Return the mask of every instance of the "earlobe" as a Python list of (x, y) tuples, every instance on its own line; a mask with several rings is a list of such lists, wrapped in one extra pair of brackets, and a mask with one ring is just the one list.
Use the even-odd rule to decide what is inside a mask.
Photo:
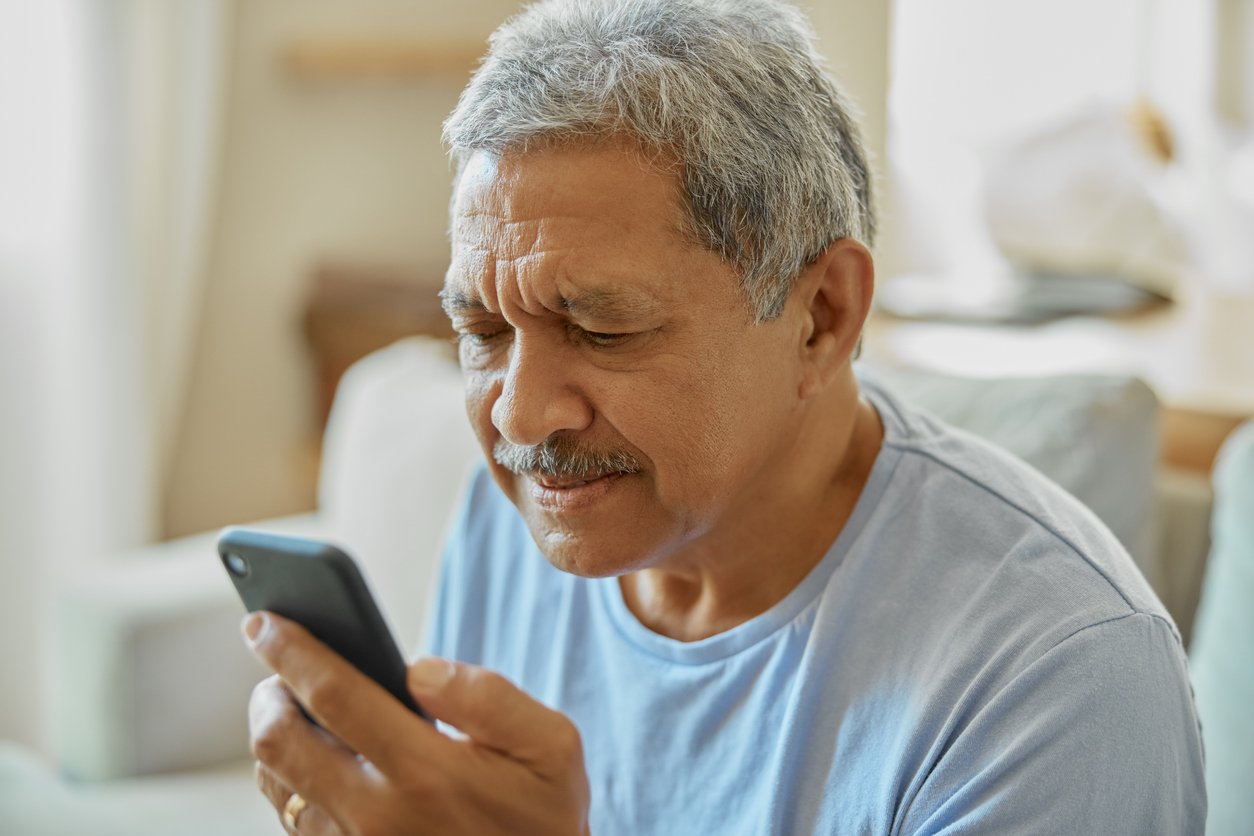
[(806, 305), (805, 315), (806, 331), (802, 352), (805, 369), (801, 394), (805, 398), (820, 389), (851, 362), (860, 338), (863, 325), (869, 312), (874, 282), (874, 267), (871, 255), (863, 245), (852, 239), (840, 239), (829, 246), (803, 273), (797, 287), (800, 302)]

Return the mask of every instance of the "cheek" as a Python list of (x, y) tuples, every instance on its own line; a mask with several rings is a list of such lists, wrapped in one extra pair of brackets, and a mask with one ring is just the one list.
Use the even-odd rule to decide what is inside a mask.
[(464, 375), (464, 392), (466, 413), (470, 423), (486, 452), (490, 452), (491, 447), (496, 439), (496, 432), (491, 419), (491, 413), (495, 397), (494, 393), (500, 390), (495, 384), (492, 376), (482, 372), (469, 372)]
[[(789, 383), (784, 370), (735, 348), (718, 354), (712, 353), (677, 395), (675, 408), (668, 417), (669, 437), (678, 462), (682, 464), (691, 489), (713, 498), (736, 488), (739, 482), (759, 468), (786, 429)], [(758, 346), (764, 354), (772, 346)]]
[(693, 398), (685, 414), (679, 440), (683, 446), (677, 452), (692, 488), (709, 495), (717, 495), (728, 483), (728, 477), (733, 477), (736, 469), (735, 438), (738, 432), (732, 411), (736, 403), (722, 387), (712, 387), (710, 391), (700, 392), (705, 397)]
[(716, 369), (690, 368), (685, 373), (668, 376), (666, 381), (643, 387), (637, 386), (616, 400), (618, 408), (611, 414), (608, 403), (603, 414), (622, 436), (649, 459), (657, 476), (656, 488), (664, 502), (674, 502), (687, 505), (718, 494), (728, 475), (735, 469), (735, 456), (730, 440), (736, 433), (734, 408), (739, 392), (727, 382), (726, 373), (718, 374)]

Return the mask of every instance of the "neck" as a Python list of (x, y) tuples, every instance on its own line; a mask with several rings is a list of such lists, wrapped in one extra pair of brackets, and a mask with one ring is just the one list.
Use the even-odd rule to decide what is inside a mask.
[(734, 521), (656, 566), (620, 577), (620, 585), (627, 607), (647, 627), (660, 634), (683, 641), (694, 641), (724, 632), (768, 610), (791, 592), (825, 555), (849, 519), (873, 467), (883, 436), (883, 428), (876, 410), (861, 397), (851, 372), (842, 392), (836, 393), (827, 408), (814, 410), (785, 457), (786, 466), (776, 469), (778, 475), (739, 507), (732, 507), (724, 517)]

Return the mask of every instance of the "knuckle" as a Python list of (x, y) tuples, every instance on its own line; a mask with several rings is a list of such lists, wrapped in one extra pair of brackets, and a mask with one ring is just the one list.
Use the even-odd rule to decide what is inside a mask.
[(288, 630), (280, 629), (271, 629), (263, 644), (265, 657), (268, 657), (270, 666), (277, 670), (283, 668), (290, 654), (292, 647), (292, 642)]
[(256, 760), (263, 763), (271, 763), (276, 760), (281, 750), (281, 744), (270, 726), (264, 730), (254, 733), (250, 741), (251, 753)]
[(506, 678), (495, 672), (484, 668), (466, 666), (459, 674), (463, 677), (463, 685), (456, 698), (474, 710), (485, 709), (502, 704), (517, 690)]
[(254, 773), (256, 784), (263, 795), (274, 805), (278, 805), (286, 795), (287, 789), (268, 767), (258, 760), (254, 767)]
[(437, 801), (446, 800), (451, 790), (450, 782), (439, 772), (429, 769), (418, 769), (405, 776), (403, 783), (405, 795), (410, 799), (424, 806)]
[(261, 752), (270, 750), (273, 746), (274, 726), (277, 718), (282, 714), (278, 678), (272, 676), (255, 685), (250, 697), (248, 710), (249, 718), (250, 746), (256, 759), (262, 760)]
[(319, 717), (335, 716), (351, 699), (350, 688), (343, 679), (325, 671), (320, 670), (310, 678), (304, 695), (307, 708)]
[(286, 742), (294, 728), (296, 713), (291, 710), (271, 712), (265, 721), (254, 727), (250, 742), (253, 757), (264, 764), (272, 764), (280, 761), (286, 749)]
[(583, 756), (582, 738), (577, 726), (568, 718), (563, 715), (558, 715), (559, 721), (555, 724), (552, 734), (552, 739), (555, 750), (567, 761), (581, 761)]
[(252, 689), (249, 700), (249, 710), (250, 722), (255, 723), (260, 715), (264, 715), (266, 709), (270, 707), (279, 693), (281, 687), (278, 675), (272, 675), (257, 683)]

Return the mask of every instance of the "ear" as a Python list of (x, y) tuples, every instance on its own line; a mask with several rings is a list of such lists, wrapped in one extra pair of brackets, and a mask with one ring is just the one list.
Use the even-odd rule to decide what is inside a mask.
[(862, 329), (870, 308), (874, 286), (874, 261), (866, 247), (854, 239), (846, 238), (834, 242), (804, 270), (795, 287), (793, 301), (801, 308), (803, 376), (800, 395), (807, 397), (823, 387), (849, 365), (860, 340)]

